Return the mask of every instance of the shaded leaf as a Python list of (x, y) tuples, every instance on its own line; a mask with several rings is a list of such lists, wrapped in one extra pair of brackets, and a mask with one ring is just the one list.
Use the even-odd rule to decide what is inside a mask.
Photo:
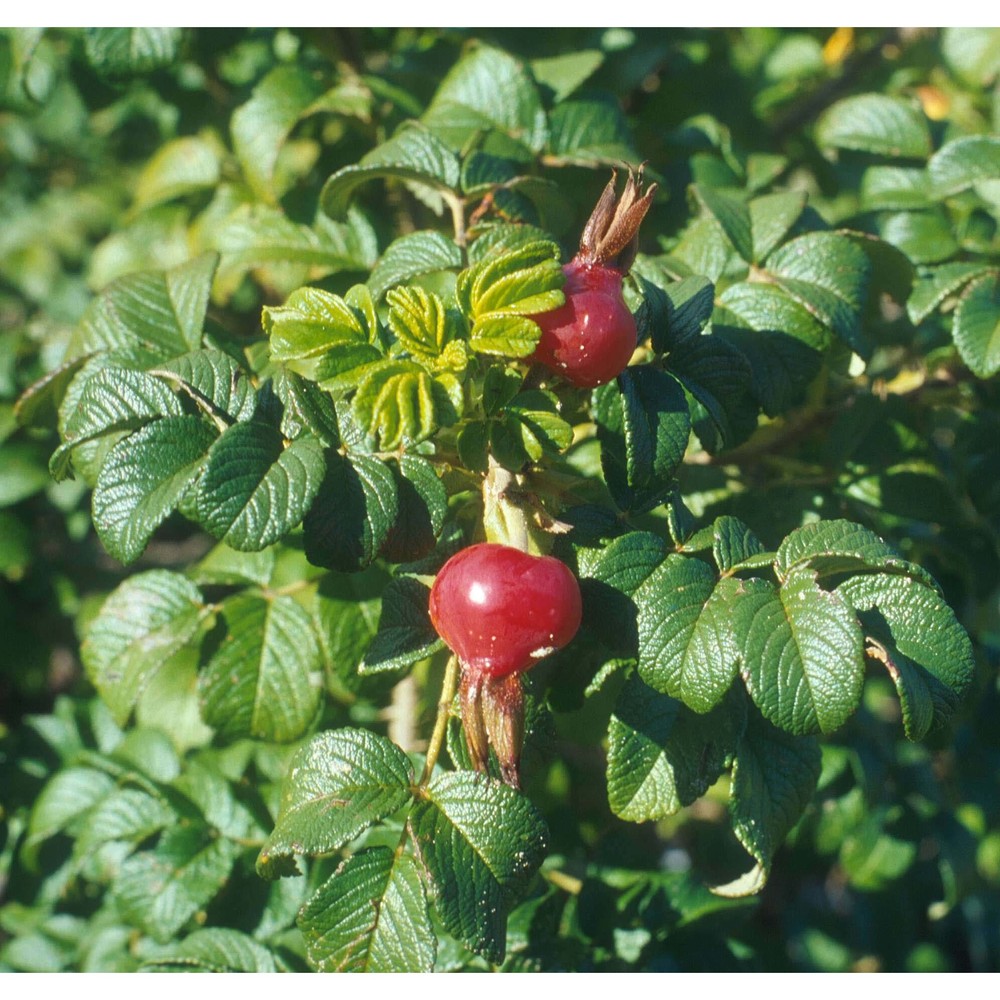
[(994, 273), (977, 278), (969, 284), (963, 293), (954, 317), (953, 337), (963, 360), (976, 375), (982, 378), (989, 378), (1000, 370), (1000, 275)]
[(386, 587), (382, 596), (382, 606), (377, 633), (369, 646), (359, 670), (364, 675), (400, 669), (426, 658), (445, 646), (432, 624), (429, 615), (429, 588), (419, 580), (409, 577), (396, 577)]

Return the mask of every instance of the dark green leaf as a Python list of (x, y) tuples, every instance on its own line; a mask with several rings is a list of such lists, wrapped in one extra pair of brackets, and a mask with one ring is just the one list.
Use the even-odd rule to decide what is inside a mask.
[(364, 730), (342, 729), (322, 733), (296, 752), (290, 764), (283, 788), (275, 828), (257, 859), (257, 871), (267, 879), (291, 873), (294, 869), (293, 855), (313, 856), (330, 853), (350, 841), (368, 827), (402, 807), (411, 797), (412, 768), (406, 755), (387, 739)]
[(619, 818), (635, 822), (662, 819), (701, 797), (721, 775), (733, 754), (745, 722), (746, 709), (741, 698), (731, 698), (706, 715), (697, 714), (672, 698), (658, 693), (633, 675), (620, 692), (609, 726), (607, 775), (609, 806)]
[(113, 557), (126, 564), (135, 560), (143, 551), (156, 529), (174, 510), (200, 472), (216, 435), (204, 421), (194, 416), (175, 416), (154, 421), (116, 444), (103, 464), (92, 498), (94, 524), (103, 545)]
[(741, 520), (730, 515), (725, 515), (716, 519), (713, 525), (713, 556), (720, 571), (725, 573), (741, 563), (764, 552), (764, 547), (754, 532)]
[(257, 551), (276, 541), (299, 524), (320, 488), (324, 473), (322, 445), (312, 436), (302, 437), (285, 447), (281, 432), (267, 424), (252, 421), (233, 425), (220, 436), (210, 450), (207, 464), (198, 485), (196, 502), (198, 519), (213, 535), (234, 548), (247, 551)]
[(789, 573), (779, 591), (762, 579), (743, 582), (743, 591), (733, 605), (733, 624), (742, 641), (742, 670), (749, 692), (765, 717), (781, 729), (796, 735), (833, 732), (849, 718), (859, 704), (864, 676), (863, 635), (852, 610), (839, 595), (821, 590), (816, 583), (815, 574), (803, 566)]
[(577, 164), (587, 166), (598, 164), (618, 166), (622, 163), (636, 163), (640, 158), (635, 150), (630, 130), (618, 102), (610, 97), (590, 97), (561, 102), (553, 111), (550, 120), (551, 134), (549, 142), (550, 155), (560, 164)]
[(783, 241), (801, 214), (806, 203), (806, 197), (804, 193), (796, 191), (789, 191), (761, 196), (750, 201), (748, 205), (753, 249), (753, 262), (759, 263), (766, 259)]
[(699, 201), (719, 223), (727, 237), (744, 261), (750, 262), (755, 259), (753, 235), (751, 229), (751, 216), (747, 204), (739, 198), (707, 185), (694, 185), (693, 190)]
[(398, 515), (398, 497), (394, 476), (386, 464), (373, 457), (356, 453), (348, 457), (335, 452), (326, 452), (326, 473), (315, 499), (304, 520), (304, 539), (307, 558), (314, 565), (351, 572), (370, 564), (386, 540)]
[(143, 965), (143, 970), (153, 972), (185, 971), (219, 973), (273, 973), (279, 970), (272, 952), (248, 935), (234, 929), (222, 927), (211, 927), (193, 931), (182, 941), (157, 952), (155, 958), (147, 960)]
[(937, 590), (937, 585), (931, 576), (922, 568), (901, 558), (897, 551), (872, 532), (862, 526), (846, 520), (816, 521), (795, 530), (782, 541), (775, 560), (775, 568), (782, 579), (798, 567), (809, 567), (821, 577), (848, 572), (876, 571), (909, 576)]
[(369, 180), (385, 177), (418, 182), (446, 191), (457, 189), (459, 184), (459, 162), (453, 152), (427, 129), (415, 122), (407, 122), (388, 140), (364, 156), (357, 165), (342, 168), (329, 178), (320, 195), (322, 210), (333, 218), (343, 218), (355, 189)]
[(302, 735), (316, 716), (321, 697), (321, 652), (307, 611), (291, 597), (280, 595), (265, 597), (241, 593), (223, 602), (219, 611), (227, 629), (225, 636), (199, 678), (203, 717), (226, 741), (246, 737), (273, 742), (288, 742)]
[(640, 676), (646, 684), (658, 691), (678, 699), (697, 712), (708, 712), (721, 701), (736, 675), (740, 652), (732, 622), (735, 608), (741, 596), (743, 582), (731, 579), (716, 581), (716, 575), (707, 564), (697, 559), (671, 554), (633, 595), (638, 611), (639, 656), (638, 667)]
[(982, 378), (989, 378), (1000, 370), (1000, 277), (995, 273), (982, 276), (972, 281), (963, 292), (954, 318), (953, 337), (963, 360), (976, 375)]
[(447, 513), (447, 492), (432, 464), (425, 459), (415, 455), (405, 454), (399, 460), (399, 475), (395, 477), (399, 503), (399, 513), (382, 549), (382, 556), (394, 562), (409, 562), (421, 558), (433, 549)]
[(326, 449), (340, 446), (340, 438), (337, 413), (332, 398), (314, 383), (289, 370), (279, 370), (275, 375), (274, 390), (284, 406), (281, 422), (281, 431), (286, 437), (294, 439), (308, 433), (313, 435)]
[(921, 739), (934, 724), (939, 724), (950, 716), (971, 683), (975, 670), (970, 640), (952, 611), (936, 591), (914, 579), (879, 573), (850, 579), (836, 589), (858, 612), (879, 611), (879, 619), (864, 618), (871, 634), (881, 645), (887, 656), (882, 659), (899, 692), (907, 737)]
[(436, 907), (448, 930), (474, 951), (498, 964), (505, 955), (507, 914), (522, 897), (545, 855), (547, 844), (546, 826), (530, 801), (506, 785), (467, 771), (438, 775), (411, 811), (411, 822), (421, 859), (434, 882)]
[(884, 156), (923, 159), (931, 154), (930, 135), (926, 120), (916, 108), (899, 98), (881, 94), (870, 93), (852, 96), (837, 102), (822, 115), (816, 125), (816, 140), (822, 146), (861, 151)]
[(771, 870), (775, 853), (787, 835), (797, 822), (812, 798), (822, 769), (819, 744), (812, 737), (795, 737), (773, 727), (754, 712), (749, 712), (746, 729), (738, 745), (734, 762), (730, 807), (734, 829), (740, 842), (757, 863), (755, 869), (729, 885), (716, 887), (713, 891), (724, 896), (738, 896), (762, 888)]
[(885, 241), (899, 248), (916, 264), (930, 264), (949, 259), (957, 253), (959, 247), (953, 236), (950, 222), (945, 212), (936, 206), (927, 210), (902, 212), (889, 215), (882, 220), (879, 231)]
[(232, 421), (244, 421), (250, 419), (256, 406), (256, 393), (247, 375), (233, 358), (221, 351), (213, 349), (206, 349), (185, 354), (161, 365), (151, 373), (177, 384), (179, 388), (203, 407), (226, 416)]
[(949, 297), (958, 293), (964, 285), (974, 278), (989, 272), (990, 267), (987, 263), (954, 262), (923, 270), (914, 285), (912, 293), (907, 302), (907, 309), (911, 322), (917, 325), (922, 322)]
[(430, 922), (421, 874), (417, 863), (408, 854), (396, 854), (387, 847), (375, 847), (352, 855), (317, 891), (302, 910), (298, 923), (303, 935), (311, 964), (321, 972), (429, 972), (433, 970), (437, 939)]
[(424, 230), (400, 236), (386, 248), (372, 272), (368, 284), (375, 299), (380, 299), (388, 289), (405, 283), (416, 277), (439, 271), (460, 267), (462, 263), (462, 255), (458, 246), (441, 233), (431, 230)]
[(210, 612), (196, 586), (178, 574), (163, 570), (153, 570), (131, 577), (111, 594), (90, 626), (81, 647), (81, 654), (87, 673), (119, 724), (124, 723), (142, 692), (158, 672), (196, 636)]
[(444, 646), (429, 618), (429, 588), (419, 580), (409, 577), (397, 577), (384, 589), (378, 630), (359, 669), (363, 675), (400, 669), (427, 657)]

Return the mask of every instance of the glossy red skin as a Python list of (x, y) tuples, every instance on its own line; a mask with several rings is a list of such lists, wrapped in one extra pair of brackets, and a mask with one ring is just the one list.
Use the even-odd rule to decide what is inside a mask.
[(544, 365), (573, 384), (582, 387), (594, 387), (612, 381), (628, 364), (637, 345), (637, 332), (635, 322), (622, 297), (622, 274), (614, 267), (575, 259), (562, 267), (566, 279), (563, 291), (566, 298), (564, 305), (552, 311), (532, 316), (542, 329), (542, 335), (532, 359)]
[(527, 670), (541, 658), (569, 643), (579, 628), (582, 613), (580, 589), (575, 577), (565, 564), (552, 557), (535, 556), (504, 545), (483, 542), (460, 551), (440, 569), (430, 594), (430, 616), (434, 627), (465, 667), (485, 677), (502, 677)]

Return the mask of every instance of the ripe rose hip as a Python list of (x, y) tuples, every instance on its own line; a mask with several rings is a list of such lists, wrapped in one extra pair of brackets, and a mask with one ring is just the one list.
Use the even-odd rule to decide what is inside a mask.
[(616, 199), (614, 174), (606, 187), (583, 232), (579, 253), (563, 267), (565, 303), (557, 309), (530, 317), (541, 327), (541, 336), (532, 359), (580, 387), (594, 387), (612, 381), (626, 367), (638, 342), (635, 322), (623, 298), (622, 281), (637, 253), (639, 227), (651, 204), (656, 188), (655, 183), (642, 195), (641, 169), (638, 179), (630, 172), (622, 196)]
[(578, 583), (570, 570), (556, 558), (532, 555), (501, 544), (483, 543), (466, 548), (450, 558), (438, 574), (430, 594), (430, 617), (436, 630), (458, 657), (464, 670), (478, 676), (498, 678), (526, 671), (539, 659), (566, 645), (575, 635), (581, 622), (581, 598)]

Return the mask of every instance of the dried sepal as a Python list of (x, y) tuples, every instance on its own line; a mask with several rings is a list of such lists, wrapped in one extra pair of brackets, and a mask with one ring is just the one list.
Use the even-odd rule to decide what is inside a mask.
[(615, 192), (617, 175), (614, 171), (584, 229), (581, 239), (579, 257), (587, 263), (613, 266), (622, 274), (628, 273), (637, 253), (639, 228), (652, 203), (658, 185), (652, 183), (643, 193), (642, 166), (637, 173), (630, 169), (622, 194), (616, 198)]

